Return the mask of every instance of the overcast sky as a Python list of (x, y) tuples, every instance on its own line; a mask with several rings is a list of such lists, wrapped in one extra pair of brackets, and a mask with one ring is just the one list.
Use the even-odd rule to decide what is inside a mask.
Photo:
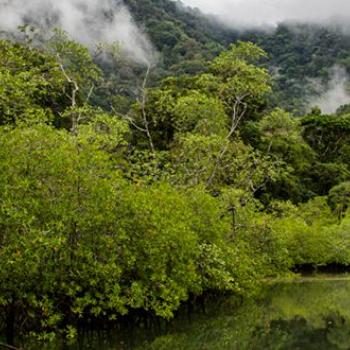
[(181, 0), (187, 5), (200, 8), (204, 12), (218, 15), (233, 26), (248, 26), (275, 25), (280, 22), (285, 20), (307, 22), (322, 23), (332, 21), (350, 21), (350, 0)]

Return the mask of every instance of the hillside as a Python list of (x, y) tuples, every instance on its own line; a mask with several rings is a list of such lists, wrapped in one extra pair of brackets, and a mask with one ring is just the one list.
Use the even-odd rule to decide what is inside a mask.
[(350, 35), (344, 33), (342, 29), (336, 26), (330, 27), (325, 27), (305, 24), (303, 25), (294, 25), (280, 24), (274, 33), (252, 33), (244, 34), (244, 39), (253, 41), (266, 50), (269, 54), (269, 63), (271, 70), (276, 72), (275, 76), (276, 80), (276, 104), (281, 104), (286, 108), (290, 110), (300, 110), (304, 112), (307, 107), (307, 98), (327, 90), (329, 82), (337, 78), (333, 76), (333, 67), (343, 67), (345, 71), (344, 74), (350, 74)]
[[(240, 40), (249, 40), (257, 44), (267, 51), (269, 58), (268, 65), (275, 78), (275, 105), (282, 105), (289, 110), (297, 112), (305, 112), (308, 104), (308, 100), (327, 89), (327, 84), (331, 78), (331, 68), (337, 65), (344, 67), (350, 75), (350, 36), (335, 26), (331, 27), (325, 27), (314, 25), (304, 25), (280, 24), (274, 33), (268, 33), (259, 31), (239, 32), (221, 25), (212, 18), (207, 18), (197, 10), (185, 7), (182, 3), (168, 0), (148, 0), (140, 2), (136, 0), (125, 0), (138, 24), (144, 27), (156, 48), (162, 53), (160, 65), (164, 70), (163, 74), (178, 74), (185, 73), (194, 74), (205, 70), (205, 62), (211, 59), (230, 44)], [(314, 81), (309, 79), (317, 79), (319, 84), (324, 84), (323, 88), (315, 89)]]
[(129, 7), (134, 18), (139, 25), (145, 29), (156, 49), (162, 53), (163, 65), (173, 72), (195, 73), (203, 69), (204, 61), (212, 58), (216, 55), (237, 38), (237, 34), (233, 30), (226, 29), (213, 19), (206, 18), (198, 11), (186, 7), (180, 2), (168, 0), (146, 0), (141, 2), (137, 0), (124, 0), (125, 4)]

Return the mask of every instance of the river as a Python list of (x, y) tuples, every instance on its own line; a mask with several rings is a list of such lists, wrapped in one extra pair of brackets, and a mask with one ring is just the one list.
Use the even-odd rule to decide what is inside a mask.
[(173, 322), (149, 328), (141, 325), (121, 331), (86, 335), (73, 344), (54, 344), (40, 349), (49, 350), (76, 350), (80, 349), (103, 350), (235, 350), (327, 350), (350, 349), (350, 276), (346, 275), (338, 276), (323, 275), (310, 278), (303, 278), (291, 281), (283, 281), (266, 284), (258, 298), (246, 301), (237, 306), (237, 299), (230, 297), (221, 298), (206, 304), (205, 309), (199, 308), (191, 312), (181, 312)]

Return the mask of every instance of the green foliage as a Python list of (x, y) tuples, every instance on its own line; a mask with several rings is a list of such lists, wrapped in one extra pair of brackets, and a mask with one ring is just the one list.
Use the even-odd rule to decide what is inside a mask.
[(338, 26), (282, 23), (277, 26), (276, 30), (269, 32), (257, 30), (239, 31), (229, 28), (209, 19), (197, 10), (186, 8), (182, 3), (166, 0), (146, 0), (141, 3), (134, 0), (127, 0), (126, 3), (129, 7), (136, 21), (145, 28), (155, 46), (161, 54), (159, 77), (166, 75), (195, 74), (207, 71), (206, 61), (214, 58), (223, 50), (239, 40), (253, 42), (265, 50), (269, 57), (268, 67), (273, 76), (274, 86), (274, 92), (270, 102), (291, 112), (302, 114), (307, 111), (310, 99), (318, 96), (322, 92), (315, 88), (314, 78), (326, 87), (331, 77), (331, 68), (337, 65), (343, 67), (350, 73), (350, 66), (348, 57), (350, 52), (349, 35)]
[(276, 109), (269, 114), (263, 117), (257, 124), (257, 131), (260, 136), (260, 140), (256, 141), (257, 147), (284, 166), (282, 168), (274, 182), (269, 181), (268, 186), (273, 198), (287, 199), (291, 199), (298, 202), (308, 196), (308, 190), (306, 186), (300, 183), (300, 178), (304, 177), (309, 170), (311, 164), (314, 159), (314, 153), (311, 147), (304, 141), (299, 121), (287, 112), (280, 109)]
[(56, 56), (61, 67), (72, 81), (75, 81), (79, 87), (83, 90), (84, 94), (81, 98), (86, 98), (91, 86), (95, 85), (99, 78), (100, 78), (101, 72), (94, 62), (88, 48), (72, 40), (68, 35), (68, 34), (61, 30), (56, 30), (46, 45), (49, 52)]
[(349, 125), (349, 115), (323, 115), (319, 113), (315, 113), (301, 119), (302, 131), (304, 140), (308, 143), (315, 153), (315, 158), (314, 163), (308, 175), (312, 180), (313, 191), (320, 195), (327, 195), (330, 189), (340, 183), (348, 181), (349, 177), (349, 149), (348, 145), (350, 132)]
[(0, 157), (3, 171), (0, 176), (0, 225), (1, 229), (0, 270), (1, 308), (4, 313), (14, 312), (16, 321), (25, 320), (17, 331), (35, 330), (40, 337), (64, 329), (69, 329), (68, 336), (72, 335), (79, 319), (112, 319), (133, 309), (143, 309), (162, 317), (169, 318), (182, 302), (188, 299), (190, 294), (199, 294), (209, 289), (228, 290), (243, 294), (253, 287), (253, 277), (248, 267), (249, 261), (245, 252), (226, 245), (225, 237), (229, 228), (229, 222), (220, 220), (221, 210), (220, 201), (207, 194), (202, 187), (179, 191), (166, 184), (158, 184), (151, 187), (141, 187), (127, 183), (116, 168), (118, 161), (115, 149), (125, 144), (125, 123), (97, 115), (93, 121), (78, 128), (76, 135), (44, 125), (2, 128), (0, 136)]
[(137, 0), (128, 0), (125, 1), (134, 17), (137, 22), (146, 27), (147, 33), (155, 46), (162, 54), (161, 68), (172, 74), (187, 73), (199, 73), (205, 69), (205, 61), (213, 58), (216, 54), (222, 50), (223, 46), (235, 36), (230, 30), (225, 30), (218, 24), (200, 15), (195, 11), (185, 8), (182, 3), (165, 0), (144, 0), (141, 7)]
[[(72, 317), (78, 317), (86, 312), (97, 317), (111, 309), (119, 313), (125, 313), (125, 307), (115, 283), (121, 273), (118, 260), (116, 231), (111, 226), (119, 192), (123, 182), (111, 163), (109, 155), (97, 148), (95, 143), (84, 142), (83, 138), (70, 135), (65, 131), (58, 131), (42, 124), (32, 128), (22, 127), (11, 130), (2, 129), (0, 138), (2, 167), (0, 185), (2, 196), (0, 209), (1, 241), (2, 242), (0, 275), (1, 281), (2, 308), (5, 313), (11, 310), (16, 314), (16, 320), (25, 319), (24, 329), (49, 332), (60, 328), (67, 322), (73, 322)], [(64, 296), (68, 313), (59, 307), (62, 296)], [(12, 286), (4, 281), (13, 281)]]
[(268, 115), (263, 118), (259, 123), (259, 128), (262, 138), (262, 143), (267, 151), (281, 158), (299, 172), (308, 167), (313, 158), (313, 151), (309, 145), (304, 140), (302, 136), (299, 120), (294, 118), (292, 115), (280, 109), (276, 109)]
[[(269, 83), (270, 77), (266, 69), (257, 66), (256, 63), (267, 55), (265, 52), (257, 46), (252, 43), (239, 42), (238, 44), (231, 46), (229, 50), (222, 52), (212, 63), (210, 67), (210, 72), (212, 75), (207, 77), (210, 91), (218, 94), (224, 105), (229, 116), (241, 113), (248, 108), (251, 110), (263, 101), (260, 100), (271, 91)], [(206, 84), (202, 88), (207, 89)]]
[(273, 104), (284, 108), (289, 111), (301, 114), (306, 113), (309, 108), (309, 103), (311, 99), (318, 96), (323, 92), (315, 88), (315, 79), (322, 85), (326, 86), (332, 77), (332, 68), (335, 66), (343, 66), (349, 74), (349, 63), (348, 59), (350, 51), (349, 38), (349, 34), (344, 32), (340, 26), (333, 26), (309, 24), (291, 24), (281, 23), (273, 33), (243, 33), (242, 40), (249, 40), (255, 42), (265, 50), (269, 55), (270, 59), (269, 66), (274, 78), (274, 94), (272, 98)]
[[(252, 42), (237, 43), (197, 70), (193, 67), (193, 76), (169, 77), (156, 86), (151, 71), (147, 71), (144, 82), (136, 88), (127, 84), (131, 76), (142, 77), (144, 68), (130, 63), (125, 78), (123, 70), (124, 60), (117, 47), (99, 48), (111, 60), (101, 68), (100, 58), (93, 58), (88, 49), (73, 41), (63, 32), (57, 31), (46, 47), (36, 49), (6, 41), (0, 41), (0, 187), (0, 328), (9, 329), (14, 326), (19, 334), (32, 333), (44, 340), (50, 340), (58, 333), (70, 338), (76, 337), (79, 324), (98, 323), (105, 326), (132, 311), (169, 319), (184, 302), (208, 292), (231, 293), (245, 297), (254, 293), (261, 279), (282, 274), (299, 265), (350, 264), (349, 231), (349, 131), (347, 114), (325, 116), (315, 108), (309, 116), (298, 119), (281, 109), (266, 109), (271, 93), (271, 78), (264, 64), (266, 53)], [(170, 18), (151, 24), (153, 29), (165, 28), (169, 31), (151, 34), (164, 44), (164, 52), (175, 52), (199, 63), (210, 58), (215, 50), (212, 42), (198, 35), (196, 43), (190, 38), (190, 26), (181, 28)], [(160, 4), (173, 14), (180, 15), (175, 5), (162, 0)], [(207, 55), (197, 55), (204, 47), (208, 49)], [(188, 20), (196, 18), (192, 13), (183, 16)], [(13, 321), (5, 315), (14, 315)]]
[(195, 90), (187, 95), (179, 98), (174, 108), (174, 120), (175, 130), (180, 133), (192, 132), (204, 135), (217, 134), (222, 134), (227, 132), (227, 116), (220, 100), (215, 98), (209, 97)]
[(0, 78), (1, 82), (0, 93), (0, 125), (12, 123), (25, 122), (34, 123), (44, 121), (49, 121), (58, 116), (68, 103), (67, 98), (64, 96), (63, 91), (65, 84), (64, 78), (55, 59), (50, 55), (35, 49), (1, 40), (0, 43)]
[(337, 214), (339, 218), (340, 219), (341, 219), (347, 210), (350, 203), (350, 182), (344, 182), (334, 187), (330, 190), (328, 198), (328, 202), (330, 206)]
[[(220, 188), (228, 185), (249, 191), (248, 192), (257, 190), (268, 179), (274, 179), (277, 171), (276, 164), (272, 164), (268, 158), (260, 157), (259, 153), (254, 151), (240, 141), (233, 142), (229, 142), (223, 137), (219, 135), (206, 136), (202, 135), (188, 133), (177, 137), (171, 154), (175, 175), (172, 180), (180, 184), (182, 183), (190, 186), (202, 183), (208, 185), (209, 178), (212, 180), (209, 187)], [(224, 148), (226, 151), (224, 156), (221, 155)]]
[(341, 116), (329, 115), (313, 115), (307, 116), (302, 119), (303, 132), (305, 140), (310, 144), (310, 146), (318, 152), (321, 161), (326, 162), (342, 162), (347, 161), (346, 157), (348, 152), (347, 146), (350, 135), (350, 115), (346, 114)]

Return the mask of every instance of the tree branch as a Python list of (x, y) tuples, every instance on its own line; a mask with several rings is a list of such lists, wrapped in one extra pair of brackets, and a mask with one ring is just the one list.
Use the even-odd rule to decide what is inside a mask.
[[(231, 127), (229, 132), (225, 139), (226, 141), (225, 145), (223, 147), (220, 152), (219, 157), (218, 157), (213, 170), (207, 181), (207, 186), (210, 186), (214, 180), (221, 162), (227, 151), (229, 146), (230, 140), (233, 135), (236, 131), (239, 125), (241, 120), (244, 116), (247, 110), (247, 103), (242, 102), (245, 97), (249, 94), (245, 94), (237, 98), (233, 106), (233, 111), (231, 119)], [(239, 113), (238, 109), (241, 104), (243, 107), (242, 111)]]
[[(67, 81), (72, 87), (71, 96), (68, 96), (71, 101), (71, 107), (73, 108), (77, 106), (76, 98), (79, 91), (79, 87), (77, 82), (68, 75), (62, 63), (59, 63), (60, 68), (64, 76)], [(71, 130), (73, 134), (76, 134), (77, 129), (78, 125), (78, 119), (73, 111), (72, 118), (72, 125)], [(58, 60), (61, 61), (60, 57), (57, 53)]]
[(153, 154), (154, 156), (155, 154), (155, 149), (152, 137), (149, 128), (149, 122), (147, 118), (146, 106), (147, 100), (147, 85), (149, 76), (151, 69), (151, 65), (148, 65), (147, 68), (146, 74), (143, 82), (142, 89), (142, 94), (141, 105), (143, 121), (145, 132), (149, 141), (150, 147)]
[(18, 348), (14, 346), (8, 344), (2, 343), (0, 341), (0, 347), (12, 350), (23, 350), (20, 348)]

